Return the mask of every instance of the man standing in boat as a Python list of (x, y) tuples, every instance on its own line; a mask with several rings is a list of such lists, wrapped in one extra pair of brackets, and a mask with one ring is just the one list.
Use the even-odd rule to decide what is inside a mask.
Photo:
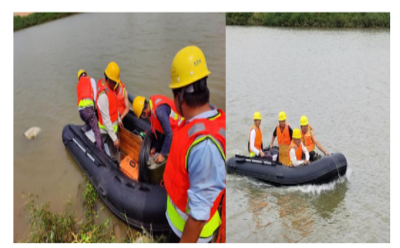
[(313, 161), (318, 159), (318, 155), (315, 151), (315, 146), (317, 146), (319, 150), (325, 154), (327, 157), (329, 154), (322, 146), (316, 138), (312, 127), (308, 124), (308, 120), (306, 116), (302, 115), (300, 119), (300, 124), (302, 132), (301, 133), (302, 137), (302, 141), (305, 146), (310, 154), (310, 160)]
[(278, 144), (279, 146), (284, 145), (288, 145), (288, 147), (291, 143), (292, 137), (293, 132), (289, 124), (286, 124), (286, 113), (282, 110), (279, 114), (278, 119), (279, 117), (279, 123), (275, 129), (273, 133), (272, 139), (270, 145), (270, 149), (272, 149), (275, 138), (276, 136), (277, 138)]
[[(172, 134), (175, 129), (182, 123), (184, 119), (178, 114), (173, 100), (165, 96), (161, 95), (152, 95), (148, 101), (142, 96), (136, 96), (133, 102), (133, 110), (135, 115), (139, 118), (149, 118), (151, 123), (151, 131), (156, 135), (156, 141), (150, 151), (150, 156), (154, 156), (156, 151), (161, 147), (161, 149), (155, 160), (156, 163), (162, 163), (169, 154), (172, 140)], [(161, 137), (157, 137), (156, 130), (165, 136), (161, 140)]]
[[(177, 113), (185, 118), (185, 122), (174, 131), (172, 143), (164, 174), (164, 183), (167, 194), (167, 207), (166, 216), (171, 228), (168, 238), (168, 242), (211, 242), (215, 232), (220, 227), (217, 240), (224, 241), (225, 231), (225, 177), (226, 173), (225, 166), (225, 151), (226, 146), (225, 139), (226, 123), (225, 112), (208, 103), (210, 94), (207, 85), (207, 77), (210, 73), (207, 67), (205, 56), (198, 46), (187, 46), (179, 51), (174, 58), (171, 68), (171, 82), (169, 86), (173, 92)], [(222, 223), (218, 209), (222, 200)]]
[[(309, 153), (304, 145), (301, 141), (301, 131), (297, 128), (293, 129), (293, 134), (291, 144), (289, 147), (290, 166), (298, 166), (303, 164), (305, 165), (309, 164)], [(304, 153), (305, 160), (302, 160), (303, 156)]]
[(96, 84), (94, 79), (88, 76), (86, 70), (80, 69), (77, 75), (78, 79), (77, 90), (78, 101), (77, 101), (79, 112), (81, 118), (86, 124), (84, 132), (91, 130), (93, 131), (95, 138), (97, 147), (100, 151), (104, 151), (104, 145), (101, 136), (98, 124), (98, 121), (94, 111), (95, 104), (94, 103), (96, 99)]
[(250, 153), (250, 157), (259, 156), (264, 158), (265, 154), (263, 151), (262, 136), (262, 132), (260, 128), (261, 120), (261, 116), (260, 112), (255, 112), (253, 116), (254, 123), (251, 127), (249, 132), (249, 136), (248, 149)]
[(104, 144), (108, 147), (109, 155), (114, 161), (118, 161), (119, 157), (119, 140), (117, 135), (118, 127), (118, 122), (121, 122), (118, 112), (118, 108), (117, 99), (114, 90), (120, 81), (120, 70), (118, 65), (114, 62), (110, 62), (105, 70), (104, 74), (105, 78), (98, 81), (97, 88), (97, 100), (96, 102), (99, 120), (99, 124), (100, 130)]

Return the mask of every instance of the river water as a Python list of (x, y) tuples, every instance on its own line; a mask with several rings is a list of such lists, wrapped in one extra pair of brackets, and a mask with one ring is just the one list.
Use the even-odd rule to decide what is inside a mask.
[(309, 122), (313, 127), (317, 138), (329, 152), (342, 152), (348, 160), (347, 177), (327, 185), (277, 188), (262, 182), (242, 176), (228, 174), (227, 179), (227, 242), (390, 242), (390, 94), (390, 30), (303, 29), (252, 27), (227, 27), (226, 31), (227, 84), (227, 158), (237, 154), (247, 154), (248, 133), (254, 111), (260, 111), (262, 115), (261, 127), (265, 145), (270, 143), (273, 130), (277, 124), (279, 111), (286, 111), (288, 123), (293, 127), (299, 127), (300, 115), (307, 115)]
[[(81, 123), (76, 104), (76, 75), (78, 70), (83, 68), (97, 80), (103, 76), (104, 69), (110, 61), (117, 61), (121, 70), (121, 78), (130, 93), (136, 95), (141, 94), (147, 98), (153, 94), (163, 94), (172, 98), (172, 93), (168, 86), (170, 82), (170, 66), (175, 55), (182, 47), (193, 44), (200, 47), (204, 52), (211, 72), (208, 82), (211, 94), (211, 103), (225, 110), (225, 14), (145, 14), (79, 14), (19, 31), (14, 33), (14, 242), (24, 242), (29, 234), (24, 205), (27, 193), (38, 193), (37, 203), (51, 202), (51, 211), (60, 212), (69, 195), (76, 206), (81, 205), (82, 191), (77, 185), (85, 182), (83, 173), (64, 147), (61, 137), (62, 128), (69, 123)], [(39, 126), (43, 130), (35, 140), (28, 140), (22, 135), (31, 126)], [(112, 223), (120, 223), (107, 209), (105, 213), (112, 218)], [(82, 215), (83, 208), (77, 207), (76, 211)]]

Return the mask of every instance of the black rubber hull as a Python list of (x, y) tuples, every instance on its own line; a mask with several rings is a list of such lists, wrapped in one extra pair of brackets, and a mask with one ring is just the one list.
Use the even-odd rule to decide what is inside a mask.
[(265, 161), (258, 159), (248, 159), (235, 157), (231, 157), (227, 162), (227, 170), (228, 172), (247, 176), (264, 181), (275, 186), (290, 186), (310, 184), (315, 184), (317, 185), (331, 182), (345, 175), (347, 168), (347, 161), (343, 154), (339, 153), (335, 153), (304, 166), (294, 167), (290, 167)]
[[(118, 169), (116, 164), (105, 154), (98, 151), (94, 144), (89, 141), (81, 130), (82, 126), (70, 125), (65, 126), (62, 133), (63, 142), (69, 152), (84, 172), (99, 194), (102, 200), (115, 215), (132, 226), (139, 229), (143, 228), (156, 233), (165, 232), (170, 229), (165, 216), (166, 208), (166, 192), (160, 185), (156, 185), (139, 182), (135, 182), (128, 178)], [(140, 132), (148, 128), (148, 124), (136, 118), (130, 112), (124, 121), (125, 127), (131, 130), (134, 128)]]

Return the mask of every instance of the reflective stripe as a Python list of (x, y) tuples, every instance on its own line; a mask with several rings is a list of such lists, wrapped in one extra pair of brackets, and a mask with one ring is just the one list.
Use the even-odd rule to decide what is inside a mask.
[(190, 151), (193, 147), (206, 139), (210, 139), (217, 147), (224, 161), (227, 159), (225, 159), (225, 155), (223, 151), (223, 150), (220, 145), (212, 136), (208, 135), (206, 136), (204, 136), (194, 141), (189, 148), (186, 154), (185, 159), (185, 168), (187, 168), (187, 164), (188, 158)]
[(155, 100), (155, 105), (157, 105), (161, 100), (161, 98), (159, 98)]
[[(117, 133), (118, 129), (118, 121), (115, 121), (113, 124), (112, 122), (113, 126), (114, 133)], [(99, 128), (103, 129), (103, 130), (107, 131), (107, 128), (99, 122), (98, 121)]]
[(174, 120), (178, 120), (178, 114), (176, 113), (171, 109), (170, 118), (171, 116)]
[[(179, 230), (181, 232), (183, 232), (185, 225), (186, 221), (177, 211), (171, 202), (171, 201), (168, 195), (167, 198), (167, 213), (169, 218), (173, 224), (175, 228)], [(201, 239), (202, 238), (207, 238), (212, 236), (216, 229), (220, 226), (221, 222), (221, 219), (218, 211), (216, 211), (212, 218), (205, 224), (200, 234)]]
[(256, 154), (255, 153), (251, 151), (250, 153), (250, 157), (254, 157)]
[(188, 136), (189, 138), (194, 134), (200, 131), (206, 130), (205, 129), (205, 125), (202, 123), (196, 123), (198, 124), (194, 124), (188, 131)]
[(178, 122), (178, 125), (179, 127), (184, 120), (183, 116)]
[(208, 118), (210, 120), (214, 120), (222, 115), (221, 114), (219, 111), (218, 114), (212, 117)]
[(226, 138), (226, 130), (223, 128), (221, 128), (218, 133), (222, 136), (224, 137), (225, 140)]
[(78, 107), (83, 108), (91, 106), (94, 106), (93, 100), (92, 99), (88, 99), (87, 98), (83, 99), (79, 102)]

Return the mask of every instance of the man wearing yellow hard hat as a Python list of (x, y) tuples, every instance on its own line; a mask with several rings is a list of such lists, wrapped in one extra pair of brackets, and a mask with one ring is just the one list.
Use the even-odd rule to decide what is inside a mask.
[(266, 155), (263, 151), (262, 134), (260, 126), (261, 122), (261, 116), (260, 112), (255, 112), (253, 116), (254, 123), (251, 127), (249, 131), (249, 136), (248, 149), (250, 153), (250, 157), (258, 156), (263, 157)]
[(302, 141), (306, 147), (310, 154), (310, 158), (312, 162), (313, 161), (317, 159), (317, 155), (315, 151), (315, 146), (327, 156), (329, 155), (328, 151), (325, 150), (317, 139), (316, 139), (313, 128), (309, 125), (307, 117), (303, 115), (302, 117), (301, 115), (300, 121)]
[(99, 122), (98, 122), (102, 136), (103, 141), (105, 145), (106, 152), (114, 161), (118, 161), (119, 157), (119, 140), (117, 136), (118, 126), (118, 122), (121, 121), (119, 116), (117, 99), (114, 90), (116, 86), (120, 81), (120, 70), (118, 65), (114, 62), (110, 62), (105, 70), (104, 74), (105, 78), (98, 81), (97, 86), (97, 107)]
[(129, 112), (129, 105), (128, 92), (126, 87), (122, 81), (120, 79), (120, 82), (116, 85), (115, 92), (116, 97), (117, 101), (118, 110), (121, 120), (119, 123), (118, 121), (119, 127), (122, 127), (122, 121), (124, 118)]
[(78, 99), (77, 103), (79, 112), (81, 118), (86, 124), (84, 132), (91, 130), (93, 131), (95, 138), (97, 147), (100, 151), (104, 151), (104, 145), (101, 136), (98, 124), (98, 121), (94, 111), (95, 102), (96, 98), (96, 83), (94, 79), (88, 76), (85, 70), (82, 69), (78, 71), (77, 78), (78, 76), (77, 93)]
[[(226, 121), (224, 112), (209, 103), (210, 92), (207, 86), (207, 77), (210, 73), (204, 54), (197, 46), (187, 46), (179, 51), (174, 58), (171, 68), (171, 83), (169, 87), (173, 90), (175, 107), (179, 115), (183, 116), (186, 120), (174, 132), (171, 147), (164, 174), (164, 183), (167, 194), (167, 207), (166, 216), (171, 229), (168, 236), (168, 242), (210, 242), (220, 226), (217, 240), (224, 241), (225, 229), (225, 196), (225, 139)], [(222, 201), (222, 222), (218, 208)]]
[[(175, 129), (182, 123), (184, 119), (178, 114), (173, 100), (165, 96), (161, 95), (152, 95), (148, 101), (142, 96), (136, 96), (134, 100), (132, 105), (134, 114), (139, 118), (149, 118), (151, 123), (151, 131), (155, 134), (156, 138), (156, 142), (153, 142), (153, 146), (150, 151), (150, 156), (154, 156), (156, 152), (159, 152), (155, 160), (156, 163), (160, 163), (163, 162), (169, 153), (172, 140), (172, 134)], [(162, 138), (157, 136), (156, 131), (163, 134)]]
[[(296, 128), (293, 130), (293, 134), (291, 143), (289, 147), (290, 166), (298, 166), (303, 164), (305, 165), (309, 164), (309, 153), (304, 145), (301, 141), (301, 134), (300, 129)], [(305, 155), (305, 160), (302, 160), (303, 154)]]
[(279, 122), (273, 133), (272, 139), (270, 145), (270, 149), (272, 149), (275, 138), (276, 136), (277, 138), (278, 144), (279, 146), (284, 145), (289, 145), (291, 144), (292, 136), (293, 132), (289, 124), (286, 123), (286, 113), (283, 111), (281, 111), (278, 116)]

